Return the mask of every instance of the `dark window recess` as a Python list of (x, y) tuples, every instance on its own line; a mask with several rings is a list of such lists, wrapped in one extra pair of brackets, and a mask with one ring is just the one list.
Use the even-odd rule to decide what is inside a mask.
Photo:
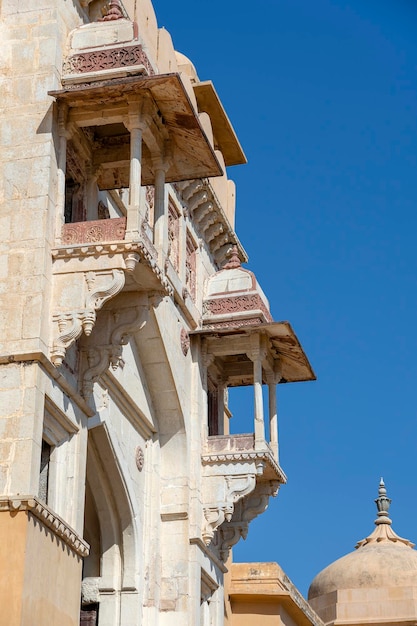
[(84, 201), (84, 186), (70, 178), (66, 180), (65, 187), (65, 210), (64, 215), (65, 223), (71, 223), (85, 221), (86, 219), (86, 211)]
[(209, 383), (209, 387), (207, 395), (208, 397), (208, 432), (209, 436), (215, 435), (219, 435), (219, 419), (218, 412), (219, 414), (218, 403), (218, 390), (213, 385)]
[(98, 615), (99, 607), (98, 603), (94, 603), (96, 604), (84, 605), (80, 612), (80, 626), (98, 626)]
[(44, 440), (42, 440), (41, 458), (39, 480), (39, 497), (43, 502), (48, 503), (48, 495), (49, 475), (50, 461), (52, 449), (52, 446)]

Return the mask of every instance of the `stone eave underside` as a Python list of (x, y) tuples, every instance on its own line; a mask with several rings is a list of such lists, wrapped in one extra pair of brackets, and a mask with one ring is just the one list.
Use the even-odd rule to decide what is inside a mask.
[[(106, 80), (72, 85), (61, 90), (48, 92), (59, 102), (66, 104), (69, 108), (68, 121), (79, 127), (109, 124), (126, 120), (129, 115), (129, 102), (140, 95), (149, 105), (147, 113), (153, 123), (148, 126), (150, 132), (153, 125), (157, 131), (171, 141), (172, 157), (170, 166), (166, 173), (166, 182), (176, 182), (199, 178), (221, 176), (223, 171), (220, 165), (178, 74), (165, 74), (150, 76), (140, 76)], [(144, 161), (142, 165), (142, 185), (154, 184), (154, 177), (144, 151)], [(129, 155), (128, 150), (122, 162), (128, 178), (128, 167)], [(144, 135), (145, 146), (147, 142), (146, 131)], [(150, 144), (154, 143), (154, 138), (150, 138)]]
[[(287, 382), (304, 382), (316, 380), (316, 376), (298, 339), (289, 322), (253, 323), (249, 319), (249, 325), (245, 325), (245, 320), (235, 320), (231, 317), (230, 323), (224, 321), (224, 326), (212, 328), (206, 322), (203, 329), (192, 331), (191, 335), (199, 335), (207, 341), (208, 351), (219, 358), (247, 351), (245, 344), (251, 334), (264, 334), (268, 340), (271, 358), (276, 362), (281, 374), (280, 384)], [(236, 340), (241, 344), (241, 348), (235, 347)], [(233, 347), (228, 348), (228, 339)], [(252, 368), (248, 359), (248, 368)], [(246, 363), (241, 363), (242, 370)], [(244, 384), (252, 384), (250, 381)]]
[(55, 513), (44, 503), (34, 496), (25, 496), (17, 495), (14, 497), (0, 497), (0, 511), (7, 511), (11, 513), (23, 512), (25, 511), (35, 516), (44, 526), (48, 528), (77, 554), (82, 557), (88, 556), (89, 552), (89, 545), (60, 517)]

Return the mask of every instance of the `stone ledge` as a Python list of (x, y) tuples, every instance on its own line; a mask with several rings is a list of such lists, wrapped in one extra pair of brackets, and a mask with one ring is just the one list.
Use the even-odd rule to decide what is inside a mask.
[(31, 513), (45, 526), (51, 530), (55, 535), (59, 537), (77, 554), (82, 557), (88, 556), (90, 547), (64, 520), (55, 513), (44, 503), (34, 496), (22, 495), (6, 496), (0, 497), (0, 511), (7, 511), (14, 513), (27, 511)]

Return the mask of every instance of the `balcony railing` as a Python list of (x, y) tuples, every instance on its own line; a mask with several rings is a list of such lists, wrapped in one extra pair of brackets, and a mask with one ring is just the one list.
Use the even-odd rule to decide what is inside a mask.
[(87, 244), (124, 240), (126, 229), (126, 217), (115, 218), (69, 223), (64, 224), (62, 230), (62, 245)]

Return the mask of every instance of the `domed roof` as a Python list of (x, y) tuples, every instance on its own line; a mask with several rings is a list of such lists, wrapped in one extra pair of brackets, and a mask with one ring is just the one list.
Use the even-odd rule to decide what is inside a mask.
[(233, 246), (227, 262), (222, 269), (211, 276), (207, 281), (205, 287), (203, 307), (203, 324), (211, 327), (236, 326), (266, 323), (272, 321), (268, 301), (257, 280), (254, 273), (242, 267), (238, 252), (237, 246)]
[[(370, 535), (357, 543), (355, 551), (344, 556), (328, 566), (315, 577), (308, 592), (308, 599), (319, 615), (323, 611), (328, 615), (332, 612), (334, 619), (340, 612), (340, 608), (336, 605), (344, 603), (343, 618), (352, 623), (361, 623), (359, 619), (373, 619), (370, 614), (372, 601), (375, 605), (377, 593), (382, 614), (394, 613), (390, 616), (402, 617), (395, 613), (396, 609), (391, 600), (393, 596), (392, 589), (396, 589), (395, 595), (399, 599), (403, 594), (410, 595), (406, 590), (414, 589), (412, 596), (417, 596), (417, 551), (413, 550), (414, 544), (396, 534), (391, 527), (392, 522), (388, 515), (391, 500), (387, 497), (385, 485), (381, 478), (378, 497), (375, 501), (378, 509), (378, 516), (375, 522), (376, 527)], [(417, 618), (417, 607), (415, 601), (407, 609), (407, 617)], [(389, 607), (381, 608), (381, 603), (391, 601)]]

